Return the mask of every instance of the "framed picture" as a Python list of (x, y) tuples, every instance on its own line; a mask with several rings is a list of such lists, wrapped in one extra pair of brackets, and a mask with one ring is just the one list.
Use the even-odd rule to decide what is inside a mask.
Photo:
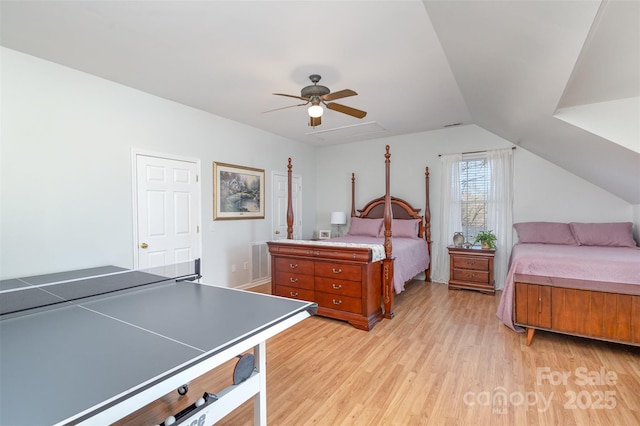
[(253, 219), (264, 219), (264, 204), (265, 179), (264, 170), (223, 163), (213, 162), (214, 220)]
[(319, 230), (318, 235), (318, 239), (330, 239), (331, 237), (331, 231), (329, 230)]

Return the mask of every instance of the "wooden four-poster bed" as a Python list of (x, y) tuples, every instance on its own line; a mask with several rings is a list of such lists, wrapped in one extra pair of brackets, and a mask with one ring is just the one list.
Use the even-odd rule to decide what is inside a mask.
[(425, 167), (425, 183), (426, 205), (424, 216), (419, 215), (420, 209), (415, 208), (405, 201), (390, 195), (390, 152), (387, 144), (385, 155), (385, 195), (369, 202), (361, 209), (355, 209), (355, 173), (351, 179), (351, 220), (349, 230), (345, 236), (323, 241), (293, 240), (293, 216), (291, 183), (292, 169), (291, 158), (288, 159), (287, 239), (268, 242), (272, 265), (272, 292), (276, 295), (318, 302), (318, 315), (347, 321), (356, 328), (369, 330), (384, 317), (393, 318), (394, 294), (402, 292), (405, 283), (420, 273), (425, 272), (425, 281), (430, 281), (431, 232), (429, 194), (429, 169)]

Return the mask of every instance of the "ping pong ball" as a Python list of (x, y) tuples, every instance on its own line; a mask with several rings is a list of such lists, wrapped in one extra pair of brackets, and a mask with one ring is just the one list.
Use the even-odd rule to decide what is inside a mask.
[(167, 426), (169, 426), (175, 423), (176, 422), (176, 418), (174, 416), (170, 416), (164, 421), (164, 425)]
[(202, 398), (200, 398), (196, 401), (195, 406), (198, 407), (202, 406), (205, 402), (205, 399), (201, 397)]

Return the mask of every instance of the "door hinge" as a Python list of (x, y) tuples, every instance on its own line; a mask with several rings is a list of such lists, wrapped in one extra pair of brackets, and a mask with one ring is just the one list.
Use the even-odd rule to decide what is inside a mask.
[(199, 233), (200, 232), (199, 225), (197, 225), (197, 227), (196, 232)]
[(196, 180), (196, 183), (200, 182), (199, 181), (199, 175), (197, 175), (195, 176)]

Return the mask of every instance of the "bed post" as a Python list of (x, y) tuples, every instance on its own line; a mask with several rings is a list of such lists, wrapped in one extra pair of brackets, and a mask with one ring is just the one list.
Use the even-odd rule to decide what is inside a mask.
[(431, 281), (431, 267), (432, 263), (431, 250), (431, 228), (430, 221), (431, 217), (430, 208), (429, 178), (429, 169), (428, 165), (425, 169), (425, 174), (426, 202), (424, 218), (425, 220), (425, 235), (426, 241), (429, 257), (429, 265), (425, 272), (425, 281)]
[(293, 224), (294, 216), (293, 218), (292, 195), (292, 162), (291, 158), (288, 158), (288, 162), (287, 191), (287, 211), (286, 215), (287, 221), (287, 239), (293, 239)]
[(389, 145), (386, 145), (385, 162), (385, 185), (384, 208), (383, 225), (384, 223), (384, 238), (385, 258), (383, 261), (383, 269), (382, 274), (383, 284), (383, 297), (384, 317), (390, 319), (394, 317), (393, 306), (394, 299), (393, 274), (392, 242), (391, 240), (392, 232), (391, 228), (392, 220), (392, 213), (390, 191), (390, 160)]
[(352, 205), (351, 208), (351, 217), (355, 217), (356, 216), (355, 203), (355, 173), (352, 173), (351, 196)]

